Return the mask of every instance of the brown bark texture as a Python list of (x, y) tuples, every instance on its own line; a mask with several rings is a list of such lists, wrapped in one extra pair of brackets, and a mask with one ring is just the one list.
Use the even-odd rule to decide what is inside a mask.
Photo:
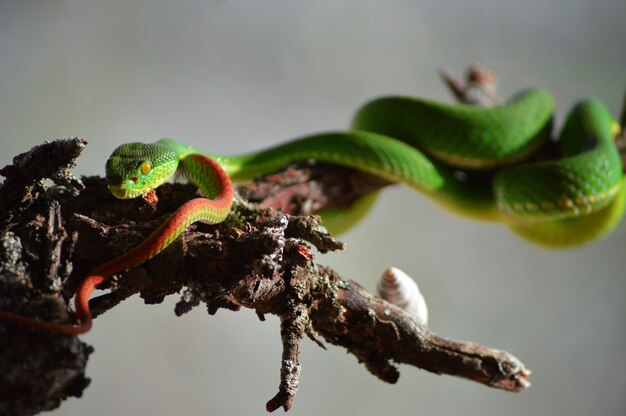
[[(315, 255), (346, 248), (322, 227), (317, 216), (301, 215), (308, 211), (350, 205), (353, 200), (388, 184), (368, 175), (331, 165), (295, 165), (239, 189), (239, 195), (227, 220), (218, 225), (194, 224), (159, 256), (112, 279), (106, 285), (110, 292), (90, 300), (94, 315), (102, 314), (137, 292), (148, 304), (160, 303), (167, 295), (176, 294), (180, 297), (174, 312), (179, 316), (202, 303), (211, 315), (221, 308), (237, 310), (242, 307), (254, 309), (261, 319), (266, 313), (280, 316), (283, 351), (278, 392), (266, 405), (267, 410), (289, 409), (297, 389), (300, 371), (299, 346), (305, 334), (322, 347), (325, 342), (344, 347), (380, 379), (394, 384), (400, 374), (394, 363), (405, 363), (439, 374), (455, 375), (509, 391), (520, 391), (528, 386), (526, 368), (511, 354), (472, 343), (439, 337), (396, 307), (371, 294), (356, 283), (315, 262)], [(142, 241), (181, 204), (197, 195), (195, 187), (184, 184), (164, 184), (148, 199), (118, 200), (111, 196), (102, 177), (74, 178), (70, 170), (86, 143), (83, 139), (71, 138), (45, 143), (15, 157), (13, 163), (0, 171), (6, 180), (0, 185), (0, 310), (11, 311), (49, 321), (72, 323), (74, 319), (69, 302), (79, 282), (91, 269)], [(93, 348), (74, 337), (54, 335), (0, 320), (0, 415), (30, 415), (57, 407), (66, 397), (80, 396), (89, 383), (84, 370)], [(268, 205), (278, 205), (283, 209), (263, 208)]]
[[(440, 337), (397, 307), (369, 293), (357, 283), (314, 261), (316, 254), (345, 249), (345, 245), (326, 232), (314, 212), (351, 206), (355, 201), (390, 184), (383, 180), (354, 170), (323, 164), (299, 164), (240, 187), (227, 220), (217, 225), (195, 224), (158, 256), (107, 281), (104, 287), (110, 291), (89, 301), (95, 317), (136, 293), (148, 304), (158, 304), (168, 295), (177, 294), (180, 298), (174, 312), (179, 316), (202, 304), (211, 315), (221, 308), (237, 310), (242, 307), (254, 309), (261, 320), (268, 313), (280, 317), (283, 350), (278, 393), (266, 403), (266, 410), (290, 409), (300, 381), (299, 347), (305, 335), (325, 349), (324, 342), (344, 347), (377, 378), (395, 384), (400, 374), (395, 364), (404, 363), (438, 374), (454, 375), (507, 391), (520, 392), (530, 385), (527, 378), (530, 373), (518, 359), (506, 352), (463, 341)], [(0, 170), (5, 179), (0, 185), (0, 309), (48, 321), (71, 323), (75, 321), (69, 302), (77, 287), (91, 269), (137, 245), (184, 202), (198, 196), (195, 187), (185, 184), (166, 184), (143, 199), (117, 200), (111, 196), (102, 177), (75, 178), (70, 171), (87, 142), (79, 138), (68, 138), (45, 143), (15, 157), (12, 164)], [(93, 348), (74, 337), (51, 334), (0, 320), (0, 415), (31, 415), (58, 407), (67, 397), (79, 397), (90, 382), (84, 371)], [(443, 72), (442, 77), (458, 101), (486, 107), (500, 102), (495, 91), (496, 73), (476, 66), (468, 71), (465, 83)]]
[[(367, 292), (359, 284), (314, 261), (316, 254), (345, 249), (345, 245), (328, 233), (313, 214), (319, 211), (352, 206), (355, 201), (390, 184), (367, 174), (335, 166), (308, 163), (286, 167), (283, 171), (239, 187), (232, 211), (223, 223), (215, 225), (195, 224), (158, 256), (109, 280), (104, 287), (109, 293), (91, 299), (90, 305), (95, 316), (107, 312), (128, 297), (139, 294), (147, 304), (159, 304), (168, 294), (180, 296), (174, 312), (179, 316), (202, 304), (211, 315), (221, 308), (237, 310), (242, 307), (254, 309), (261, 320), (268, 313), (280, 317), (283, 350), (278, 393), (265, 404), (268, 411), (290, 408), (300, 380), (299, 347), (305, 335), (324, 349), (324, 342), (345, 348), (376, 377), (393, 384), (400, 377), (396, 363), (408, 364), (438, 374), (449, 374), (508, 391), (520, 392), (530, 385), (527, 379), (530, 372), (512, 354), (469, 342), (440, 337), (395, 306)], [(12, 164), (0, 169), (5, 178), (0, 187), (0, 309), (52, 322), (76, 322), (69, 303), (80, 281), (95, 267), (137, 245), (184, 202), (198, 196), (195, 187), (185, 184), (166, 184), (143, 199), (121, 201), (111, 196), (102, 177), (73, 177), (71, 169), (87, 143), (80, 138), (70, 138), (45, 143), (15, 157)], [(74, 337), (51, 334), (0, 320), (0, 415), (31, 415), (55, 408), (68, 397), (79, 397), (90, 382), (84, 371), (93, 348)], [(441, 77), (459, 102), (489, 107), (501, 102), (495, 90), (496, 73), (481, 67), (472, 67), (463, 82), (444, 72)], [(617, 138), (622, 154), (626, 158), (626, 135)], [(620, 120), (623, 128), (626, 124), (626, 105)]]

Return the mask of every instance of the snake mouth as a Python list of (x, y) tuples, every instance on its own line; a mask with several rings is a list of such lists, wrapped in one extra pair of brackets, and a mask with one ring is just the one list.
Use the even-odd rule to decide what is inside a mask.
[(138, 197), (146, 193), (146, 189), (138, 189), (136, 188), (130, 189), (115, 185), (108, 185), (109, 190), (113, 196), (119, 199), (130, 199)]
[(138, 197), (143, 195), (149, 192), (154, 188), (150, 187), (146, 187), (145, 185), (138, 186), (138, 177), (132, 177), (132, 178), (120, 181), (110, 182), (108, 183), (108, 187), (110, 191), (116, 198), (121, 199), (130, 199)]

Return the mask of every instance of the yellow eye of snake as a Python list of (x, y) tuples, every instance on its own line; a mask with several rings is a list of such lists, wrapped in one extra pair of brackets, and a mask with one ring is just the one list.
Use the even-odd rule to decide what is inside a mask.
[(149, 173), (150, 172), (152, 168), (150, 163), (148, 162), (143, 162), (140, 167), (140, 169), (141, 173), (145, 175)]

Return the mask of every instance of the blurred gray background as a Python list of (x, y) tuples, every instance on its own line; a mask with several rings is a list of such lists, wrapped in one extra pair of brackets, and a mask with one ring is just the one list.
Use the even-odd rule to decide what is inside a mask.
[[(82, 174), (101, 174), (110, 150), (123, 142), (171, 137), (216, 152), (235, 154), (317, 131), (345, 128), (358, 105), (377, 95), (399, 93), (451, 100), (436, 72), (445, 67), (460, 75), (468, 64), (482, 61), (501, 73), (500, 92), (506, 96), (526, 86), (544, 86), (555, 94), (560, 118), (577, 99), (593, 94), (618, 114), (626, 87), (626, 2), (620, 0), (345, 1), (341, 0), (111, 1), (79, 0), (56, 1), (0, 0), (0, 167), (10, 162), (12, 156), (48, 139), (80, 135), (90, 142), (75, 171)], [(316, 258), (373, 290), (380, 273), (389, 265), (399, 266), (417, 279), (430, 305), (431, 327), (442, 335), (471, 340), (513, 352), (531, 368), (533, 387), (521, 394), (506, 393), (463, 380), (402, 366), (400, 382), (390, 386), (374, 378), (350, 355), (332, 346), (325, 352), (307, 339), (303, 340), (301, 385), (291, 415), (432, 415), (626, 415), (626, 301), (626, 224), (602, 242), (567, 251), (550, 251), (527, 244), (502, 226), (473, 222), (450, 215), (410, 190), (397, 187), (385, 191), (375, 209), (357, 229), (343, 236), (349, 251)], [(200, 308), (178, 320), (172, 312), (175, 296), (161, 306), (144, 306), (136, 297), (96, 320), (95, 329), (83, 338), (97, 348), (87, 367), (93, 382), (81, 399), (69, 399), (52, 415), (262, 415), (265, 403), (277, 390), (281, 350), (277, 318), (261, 323), (251, 311), (223, 312), (211, 318)]]

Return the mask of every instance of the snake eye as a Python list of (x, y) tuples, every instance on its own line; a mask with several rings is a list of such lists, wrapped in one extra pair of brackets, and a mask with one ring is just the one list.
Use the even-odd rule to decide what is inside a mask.
[(148, 162), (143, 162), (140, 167), (140, 170), (143, 175), (145, 175), (149, 173), (152, 169), (151, 164)]

